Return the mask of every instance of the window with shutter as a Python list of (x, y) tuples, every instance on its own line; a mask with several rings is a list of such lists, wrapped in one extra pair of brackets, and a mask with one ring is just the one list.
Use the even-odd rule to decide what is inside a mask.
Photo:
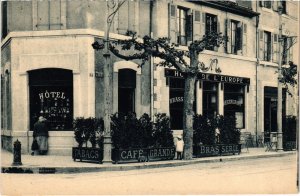
[[(218, 25), (217, 16), (215, 15), (210, 14), (206, 13), (205, 29), (205, 34), (208, 35), (212, 33), (214, 33), (218, 31)], [(211, 50), (214, 50), (214, 47), (209, 47), (205, 49)]]
[(177, 27), (176, 31), (177, 33), (177, 43), (181, 45), (187, 45), (187, 35), (188, 19), (187, 10), (181, 7), (177, 7), (177, 17), (176, 15)]
[(270, 32), (264, 31), (264, 58), (262, 58), (266, 61), (270, 61), (271, 59), (271, 34)]

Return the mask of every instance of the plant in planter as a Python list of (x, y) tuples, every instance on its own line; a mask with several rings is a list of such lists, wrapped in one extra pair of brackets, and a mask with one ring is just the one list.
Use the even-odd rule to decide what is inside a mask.
[[(172, 157), (173, 149), (170, 149), (174, 147), (172, 133), (169, 127), (169, 118), (164, 114), (160, 114), (156, 115), (156, 119), (155, 123), (152, 122), (150, 116), (147, 114), (143, 114), (139, 119), (133, 114), (124, 115), (119, 113), (115, 113), (111, 118), (112, 136), (113, 148), (113, 160), (117, 162), (121, 160), (129, 161), (138, 160), (148, 160), (149, 156), (152, 159), (164, 159)], [(169, 149), (165, 148), (169, 147)]]
[(220, 143), (223, 144), (239, 144), (240, 140), (240, 131), (237, 127), (236, 129), (236, 120), (234, 116), (218, 116), (217, 118), (219, 130), (220, 130)]
[(296, 149), (296, 137), (297, 139), (296, 130), (296, 116), (292, 116), (290, 115), (283, 118), (283, 144), (284, 150), (289, 150)]
[(221, 155), (222, 154), (240, 153), (240, 144), (239, 146), (240, 132), (236, 127), (236, 122), (234, 117), (230, 116), (225, 117), (220, 115), (215, 117), (211, 116), (207, 117), (204, 117), (200, 115), (196, 115), (194, 118), (194, 133), (193, 137), (194, 143), (194, 153), (197, 157)]
[[(101, 143), (101, 140), (103, 143), (103, 139), (99, 136), (103, 135), (103, 119), (93, 118), (92, 117), (88, 118), (78, 117), (80, 118), (76, 118), (73, 122), (75, 139), (78, 143), (78, 147), (73, 147), (72, 150), (72, 156), (74, 160), (79, 159), (90, 160), (100, 162), (102, 161), (103, 151)], [(87, 145), (88, 141), (92, 144), (92, 147), (88, 147)], [(96, 148), (96, 146), (97, 142), (100, 148)], [(84, 148), (83, 145), (85, 142), (86, 146)]]
[(194, 133), (193, 138), (194, 144), (212, 145), (216, 144), (215, 133), (215, 131), (217, 127), (217, 121), (212, 117), (205, 117), (201, 115), (195, 115), (194, 118), (194, 123), (193, 125), (194, 129)]
[(164, 113), (160, 114), (160, 113), (156, 114), (155, 115), (155, 120), (154, 125), (153, 138), (155, 142), (155, 146), (162, 147), (170, 147), (174, 146), (173, 137), (172, 132), (170, 128), (170, 118)]
[(85, 143), (87, 140), (86, 134), (85, 119), (82, 117), (78, 117), (80, 118), (76, 118), (73, 122), (73, 125), (74, 129), (75, 139), (78, 144), (78, 147), (82, 147), (83, 143)]

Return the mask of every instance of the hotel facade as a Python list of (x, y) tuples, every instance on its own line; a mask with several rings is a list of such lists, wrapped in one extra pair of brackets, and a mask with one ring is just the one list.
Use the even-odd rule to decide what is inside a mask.
[[(103, 117), (104, 111), (103, 51), (95, 51), (91, 45), (97, 40), (103, 39), (106, 23), (105, 13), (113, 11), (106, 1), (67, 1), (63, 0), (47, 1), (2, 1), (1, 82), (1, 134), (2, 148), (12, 150), (13, 142), (18, 139), (22, 144), (22, 153), (29, 153), (32, 140), (32, 126), (41, 114), (50, 121), (49, 154), (71, 155), (72, 147), (76, 146), (72, 124), (73, 119), (77, 117)], [(267, 142), (270, 138), (270, 133), (278, 130), (276, 117), (278, 76), (279, 40), (279, 21), (278, 7), (280, 3), (283, 8), (282, 20), (284, 37), (298, 37), (298, 23), (299, 3), (295, 1), (160, 1), (125, 1), (116, 14), (109, 35), (110, 39), (127, 39), (127, 31), (136, 31), (138, 36), (169, 37), (171, 42), (179, 44), (179, 50), (188, 50), (189, 43), (212, 31), (222, 32), (227, 38), (224, 45), (206, 50), (199, 54), (199, 61), (212, 69), (200, 74), (196, 82), (196, 97), (194, 107), (196, 113), (204, 115), (234, 115), (237, 121), (236, 126), (243, 132), (251, 133), (255, 144), (258, 137), (262, 137)], [(156, 113), (166, 113), (170, 118), (174, 136), (182, 134), (182, 127), (184, 80), (181, 74), (177, 70), (156, 66), (160, 60), (153, 58), (139, 69), (140, 61), (124, 61), (112, 55), (111, 63), (113, 67), (113, 112), (134, 112), (139, 116), (146, 112), (152, 116)], [(283, 89), (283, 115), (298, 115), (298, 89), (290, 87), (291, 97)], [(284, 65), (290, 60), (298, 64), (298, 42), (288, 50), (284, 60)], [(285, 47), (291, 45), (291, 39), (287, 39)]]

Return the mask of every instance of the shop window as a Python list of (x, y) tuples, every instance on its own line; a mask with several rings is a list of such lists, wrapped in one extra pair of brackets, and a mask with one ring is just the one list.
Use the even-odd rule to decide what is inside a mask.
[(245, 102), (244, 95), (245, 97), (244, 89), (244, 85), (233, 84), (225, 83), (224, 86), (224, 116), (231, 116), (235, 117), (236, 121), (236, 128), (245, 128), (245, 105), (244, 100)]
[(136, 79), (136, 71), (129, 69), (120, 69), (118, 75), (118, 112), (123, 114), (134, 113), (135, 111), (135, 99)]
[(73, 76), (72, 71), (61, 69), (38, 69), (40, 70), (29, 71), (29, 78), (30, 100), (30, 127), (32, 131), (33, 125), (37, 120), (39, 116), (44, 116), (47, 120), (51, 131), (52, 130), (72, 130), (73, 114)]
[(183, 112), (184, 92), (184, 86), (185, 84), (184, 79), (180, 78), (169, 78), (169, 89), (170, 87), (169, 96), (169, 101), (170, 117), (171, 129), (175, 130), (179, 130), (183, 129)]
[(216, 116), (218, 113), (218, 83), (212, 82), (203, 81), (203, 115), (206, 116)]

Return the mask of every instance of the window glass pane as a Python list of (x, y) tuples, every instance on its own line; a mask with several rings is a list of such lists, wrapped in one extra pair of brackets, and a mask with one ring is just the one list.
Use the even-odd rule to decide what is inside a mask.
[(216, 116), (218, 113), (218, 90), (217, 92), (218, 83), (210, 82), (203, 81), (203, 115), (206, 116)]
[(236, 127), (239, 128), (244, 128), (244, 110), (245, 106), (244, 99), (244, 87), (243, 85), (231, 84), (225, 83), (224, 86), (224, 116), (232, 116), (236, 118)]
[(72, 72), (68, 70), (54, 69), (42, 69), (40, 70), (30, 71), (29, 74), (30, 98), (30, 126), (32, 131), (34, 125), (40, 115), (46, 118), (49, 124), (50, 130), (72, 130), (73, 114), (73, 78)]
[(136, 71), (129, 69), (121, 69), (120, 71), (119, 69), (118, 80), (118, 112), (125, 114), (131, 113), (135, 112), (135, 99), (136, 79)]

